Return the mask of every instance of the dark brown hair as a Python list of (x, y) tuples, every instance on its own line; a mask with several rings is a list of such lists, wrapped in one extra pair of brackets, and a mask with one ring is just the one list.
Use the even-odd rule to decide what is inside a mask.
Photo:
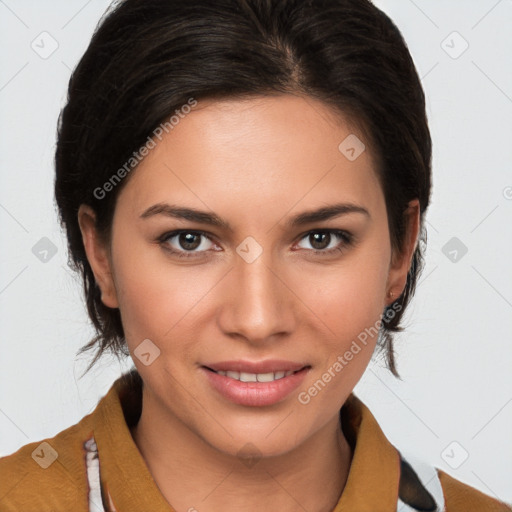
[(362, 128), (378, 162), (377, 172), (384, 191), (392, 246), (399, 251), (403, 246), (405, 231), (404, 212), (409, 201), (419, 198), (422, 223), (422, 235), (415, 251), (404, 292), (393, 304), (393, 315), (385, 316), (392, 309), (386, 308), (378, 345), (386, 351), (388, 369), (398, 378), (393, 351), (393, 333), (403, 330), (399, 322), (413, 294), (422, 265), (425, 236), (423, 220), (429, 201), (431, 182), (431, 140), (426, 116), (424, 91), (406, 44), (394, 22), (367, 0), (181, 0), (122, 0), (111, 7), (100, 22), (85, 53), (70, 77), (67, 102), (60, 115), (55, 160), (56, 168), (55, 195), (61, 223), (67, 234), (70, 266), (82, 276), (88, 312), (98, 334), (79, 353), (97, 347), (97, 352), (87, 371), (105, 351), (129, 356), (119, 310), (106, 307), (86, 256), (77, 217), (80, 204), (90, 205), (96, 213), (98, 230), (108, 242), (117, 196), (130, 175), (101, 197), (97, 192), (146, 141), (155, 128), (190, 99), (243, 97), (287, 93), (304, 94), (324, 102)]

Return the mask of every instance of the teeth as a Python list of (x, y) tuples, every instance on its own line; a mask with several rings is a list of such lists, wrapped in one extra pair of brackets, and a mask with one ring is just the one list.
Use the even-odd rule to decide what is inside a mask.
[(239, 380), (243, 382), (257, 382), (257, 374), (248, 373), (244, 372), (240, 372)]
[(224, 376), (243, 382), (271, 382), (289, 376), (295, 372), (291, 370), (289, 371), (279, 371), (275, 372), (263, 373), (258, 374), (245, 372), (227, 371), (217, 371), (218, 374)]
[(269, 382), (273, 381), (276, 377), (275, 377), (274, 373), (270, 372), (271, 373), (257, 374), (257, 381), (260, 382)]

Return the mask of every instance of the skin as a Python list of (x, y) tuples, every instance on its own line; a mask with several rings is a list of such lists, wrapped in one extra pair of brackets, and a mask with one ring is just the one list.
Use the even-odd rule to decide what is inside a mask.
[[(375, 336), (307, 406), (299, 402), (296, 395), (312, 386), (363, 331), (377, 323), (393, 291), (395, 299), (403, 291), (420, 227), (418, 200), (412, 201), (406, 213), (409, 230), (401, 252), (392, 252), (385, 202), (369, 147), (354, 161), (349, 161), (337, 147), (352, 132), (364, 141), (364, 136), (328, 106), (310, 97), (286, 95), (238, 100), (203, 100), (158, 143), (131, 176), (119, 195), (114, 213), (111, 244), (102, 244), (94, 228), (94, 213), (86, 204), (80, 207), (79, 219), (88, 258), (102, 292), (102, 301), (109, 307), (120, 309), (127, 342), (135, 365), (144, 382), (142, 416), (132, 435), (164, 497), (178, 511), (198, 510), (231, 512), (237, 510), (330, 511), (336, 505), (346, 482), (352, 455), (339, 423), (339, 410), (367, 368), (377, 340)], [(301, 387), (276, 405), (255, 407), (232, 404), (211, 387), (200, 367), (204, 363), (238, 359), (256, 360), (279, 359), (306, 362), (311, 367)], [(168, 203), (214, 212), (232, 225), (234, 231), (159, 214), (143, 219), (140, 214), (155, 203)], [(369, 215), (354, 212), (291, 230), (285, 222), (295, 214), (341, 202), (363, 206)], [(196, 239), (195, 257), (187, 259), (170, 254), (164, 247), (187, 253), (178, 236), (159, 243), (159, 236), (176, 229), (203, 230), (210, 236)], [(133, 352), (144, 339), (150, 339), (160, 350), (160, 355), (146, 367)], [(247, 236), (254, 238), (264, 252), (250, 264), (235, 251)], [(335, 235), (315, 241), (312, 234), (329, 228), (350, 232), (356, 241), (349, 245)], [(250, 442), (261, 458), (250, 467), (236, 454)], [(328, 255), (313, 253), (338, 246), (344, 250)]]

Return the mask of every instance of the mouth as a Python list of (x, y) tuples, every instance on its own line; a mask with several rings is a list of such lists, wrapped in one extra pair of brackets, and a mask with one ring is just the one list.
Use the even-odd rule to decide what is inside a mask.
[(230, 402), (240, 405), (256, 407), (273, 405), (286, 399), (304, 380), (312, 365), (279, 360), (269, 360), (261, 362), (239, 361), (228, 361), (217, 363), (213, 363), (201, 366), (207, 381), (212, 389)]

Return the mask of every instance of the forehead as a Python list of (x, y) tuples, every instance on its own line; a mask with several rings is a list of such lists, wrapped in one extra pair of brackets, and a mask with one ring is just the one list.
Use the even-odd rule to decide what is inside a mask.
[(280, 95), (240, 99), (202, 100), (186, 114), (182, 113), (173, 126), (160, 140), (139, 165), (121, 195), (128, 196), (133, 209), (139, 212), (157, 202), (186, 202), (202, 209), (237, 205), (246, 209), (266, 207), (288, 210), (300, 200), (305, 208), (307, 203), (347, 201), (357, 203), (363, 199), (370, 203), (380, 200), (381, 191), (369, 145), (361, 131), (351, 122), (324, 103), (309, 97), (289, 95)]

